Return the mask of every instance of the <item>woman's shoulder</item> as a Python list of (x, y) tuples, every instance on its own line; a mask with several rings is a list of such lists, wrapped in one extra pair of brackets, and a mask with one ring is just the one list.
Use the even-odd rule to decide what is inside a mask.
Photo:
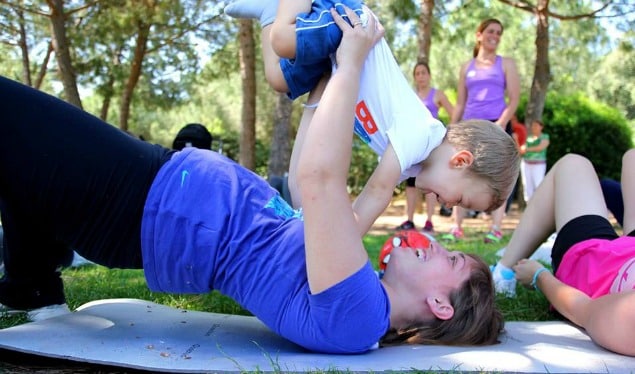
[(462, 75), (466, 73), (470, 68), (474, 66), (474, 59), (471, 59), (461, 64), (460, 70), (460, 74)]
[(514, 64), (515, 66), (515, 59), (512, 57), (497, 55), (497, 58), (500, 60), (504, 67), (505, 66), (509, 66), (510, 64)]

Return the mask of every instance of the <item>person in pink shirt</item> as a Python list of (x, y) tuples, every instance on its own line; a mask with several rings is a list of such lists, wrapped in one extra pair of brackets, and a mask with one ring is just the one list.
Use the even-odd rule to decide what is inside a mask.
[[(502, 258), (492, 271), (497, 290), (510, 296), (514, 294), (517, 281), (525, 286), (541, 291), (557, 311), (573, 323), (583, 328), (596, 343), (614, 352), (635, 357), (635, 148), (624, 153), (622, 164), (622, 181), (625, 211), (623, 225), (624, 236), (619, 236), (607, 218), (607, 208), (596, 172), (588, 159), (574, 154), (566, 155), (553, 165), (535, 192), (510, 240)], [(553, 274), (539, 262), (526, 259), (554, 230), (558, 233), (552, 249), (552, 260)]]

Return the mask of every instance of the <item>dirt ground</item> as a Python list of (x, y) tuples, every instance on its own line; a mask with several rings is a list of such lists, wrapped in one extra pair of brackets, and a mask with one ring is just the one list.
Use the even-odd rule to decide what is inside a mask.
[[(391, 232), (406, 219), (406, 202), (404, 196), (397, 196), (392, 202), (383, 215), (379, 217), (369, 232), (371, 234), (386, 234)], [(475, 218), (465, 218), (463, 222), (464, 229), (479, 231), (484, 233), (489, 230), (491, 223), (491, 217), (482, 214)], [(453, 217), (446, 217), (439, 215), (439, 207), (437, 206), (432, 220), (436, 234), (442, 234), (448, 232), (454, 223)], [(511, 208), (503, 220), (503, 231), (508, 232), (512, 231), (518, 223), (521, 213), (516, 204), (512, 204)], [(417, 228), (421, 229), (425, 222), (426, 217), (425, 210), (424, 209), (415, 213), (414, 222)]]

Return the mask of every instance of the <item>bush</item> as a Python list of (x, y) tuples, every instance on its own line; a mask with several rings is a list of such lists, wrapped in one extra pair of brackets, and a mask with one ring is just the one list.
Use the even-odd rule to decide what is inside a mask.
[[(633, 147), (633, 134), (630, 126), (622, 114), (616, 109), (600, 103), (591, 101), (581, 94), (566, 96), (550, 93), (547, 97), (542, 118), (545, 126), (543, 131), (550, 135), (550, 144), (547, 152), (548, 156), (548, 168), (561, 157), (568, 153), (577, 153), (590, 159), (594, 165), (600, 177), (607, 177), (619, 180), (621, 169), (621, 159), (624, 152)], [(524, 97), (517, 111), (519, 120), (523, 123), (527, 98)]]
[(348, 181), (349, 192), (355, 196), (359, 194), (374, 170), (378, 162), (378, 157), (376, 153), (356, 135), (353, 137), (353, 146)]

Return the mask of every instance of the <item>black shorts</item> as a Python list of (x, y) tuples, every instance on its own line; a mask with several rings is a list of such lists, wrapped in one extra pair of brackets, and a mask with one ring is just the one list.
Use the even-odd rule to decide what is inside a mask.
[[(604, 217), (596, 215), (583, 215), (575, 218), (565, 224), (558, 233), (552, 249), (552, 265), (555, 274), (565, 254), (571, 247), (580, 242), (591, 239), (601, 239), (612, 240), (620, 237), (613, 228), (610, 222)], [(630, 236), (635, 236), (635, 230), (627, 235)]]
[(406, 186), (409, 187), (415, 187), (415, 183), (416, 179), (415, 177), (410, 177), (406, 179)]

